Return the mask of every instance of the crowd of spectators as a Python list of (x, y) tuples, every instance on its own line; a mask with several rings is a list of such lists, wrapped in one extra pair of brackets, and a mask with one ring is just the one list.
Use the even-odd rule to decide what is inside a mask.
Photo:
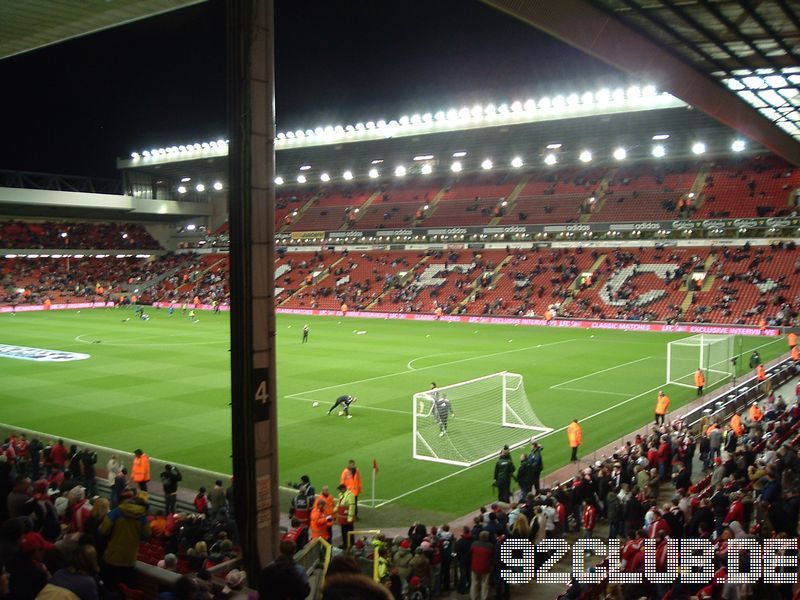
[(0, 249), (129, 249), (152, 250), (162, 249), (160, 245), (147, 231), (143, 226), (135, 224), (105, 223), (46, 222), (0, 221)]

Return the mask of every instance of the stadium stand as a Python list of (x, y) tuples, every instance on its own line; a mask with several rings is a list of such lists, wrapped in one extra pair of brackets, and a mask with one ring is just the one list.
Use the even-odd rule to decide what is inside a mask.
[(142, 226), (134, 224), (104, 223), (0, 221), (0, 248), (11, 249), (123, 249), (133, 248), (144, 250), (154, 250), (162, 248)]

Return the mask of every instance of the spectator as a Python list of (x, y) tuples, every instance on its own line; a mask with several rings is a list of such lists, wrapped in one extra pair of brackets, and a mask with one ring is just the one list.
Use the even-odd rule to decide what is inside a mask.
[(470, 600), (487, 600), (489, 595), (489, 582), (492, 566), (494, 550), (494, 545), (489, 541), (490, 535), (488, 531), (480, 531), (479, 540), (473, 543), (470, 550), (471, 560), (471, 573)]
[(264, 568), (259, 575), (258, 589), (260, 598), (279, 600), (304, 600), (310, 592), (308, 577), (304, 569), (294, 561), (294, 554), (296, 550), (296, 546), (294, 542), (287, 540), (280, 542), (278, 557)]
[(165, 513), (168, 515), (174, 513), (176, 507), (178, 487), (179, 482), (183, 479), (179, 470), (170, 464), (166, 464), (163, 471), (160, 476), (164, 493), (165, 507)]
[(70, 591), (81, 600), (96, 600), (100, 597), (96, 578), (100, 571), (97, 552), (93, 544), (81, 540), (76, 548), (69, 552), (68, 559), (68, 566), (55, 572), (48, 585), (50, 585)]
[(213, 488), (208, 494), (208, 498), (210, 507), (209, 514), (211, 518), (216, 518), (225, 507), (226, 502), (225, 491), (221, 480), (216, 480)]
[(150, 466), (149, 457), (140, 449), (136, 449), (134, 453), (134, 458), (132, 468), (132, 479), (138, 486), (140, 490), (146, 492), (147, 490), (147, 485), (150, 480)]
[(103, 581), (112, 588), (119, 583), (132, 585), (135, 575), (134, 570), (140, 542), (150, 538), (150, 527), (146, 519), (147, 505), (143, 499), (134, 496), (132, 490), (126, 490), (121, 496), (122, 502), (106, 516), (100, 528), (100, 532), (106, 537), (108, 541), (104, 559)]
[[(322, 600), (392, 600), (391, 594), (383, 587), (374, 582), (368, 577), (358, 573), (341, 573), (327, 578), (322, 591)], [(267, 596), (261, 595), (260, 598), (280, 598), (273, 595)]]

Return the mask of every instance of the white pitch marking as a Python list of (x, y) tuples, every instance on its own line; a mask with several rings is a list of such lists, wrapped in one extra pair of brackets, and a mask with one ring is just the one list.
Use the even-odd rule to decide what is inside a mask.
[(600, 370), (581, 376), (550, 386), (550, 389), (555, 389), (561, 386), (606, 372), (647, 360), (653, 358), (652, 356), (649, 356), (638, 359)]
[(559, 387), (558, 390), (570, 391), (586, 393), (591, 394), (596, 394), (611, 395), (628, 397), (627, 393), (607, 391), (597, 390), (592, 390), (579, 388), (563, 387)]
[(414, 372), (426, 370), (475, 360), (479, 360), (494, 356), (509, 354), (539, 348), (574, 342), (578, 338), (573, 338), (539, 346), (531, 346), (510, 350), (487, 354), (477, 355), (472, 357), (439, 363), (415, 369), (408, 369), (396, 372), (353, 381), (300, 392), (296, 394), (291, 394), (284, 396), (287, 398), (292, 398), (306, 394), (311, 394), (352, 385), (389, 378)]

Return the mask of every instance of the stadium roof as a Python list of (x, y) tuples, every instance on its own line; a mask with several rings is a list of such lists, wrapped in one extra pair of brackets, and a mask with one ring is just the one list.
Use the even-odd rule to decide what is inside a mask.
[(0, 2), (0, 59), (6, 58), (67, 40), (203, 2), (204, 0), (31, 0)]
[(670, 93), (732, 127), (795, 164), (800, 164), (800, 9), (792, 0), (765, 0), (755, 3), (748, 0), (586, 0), (560, 0), (556, 2), (527, 2), (520, 0), (482, 0), (610, 64), (640, 78), (646, 78)]

